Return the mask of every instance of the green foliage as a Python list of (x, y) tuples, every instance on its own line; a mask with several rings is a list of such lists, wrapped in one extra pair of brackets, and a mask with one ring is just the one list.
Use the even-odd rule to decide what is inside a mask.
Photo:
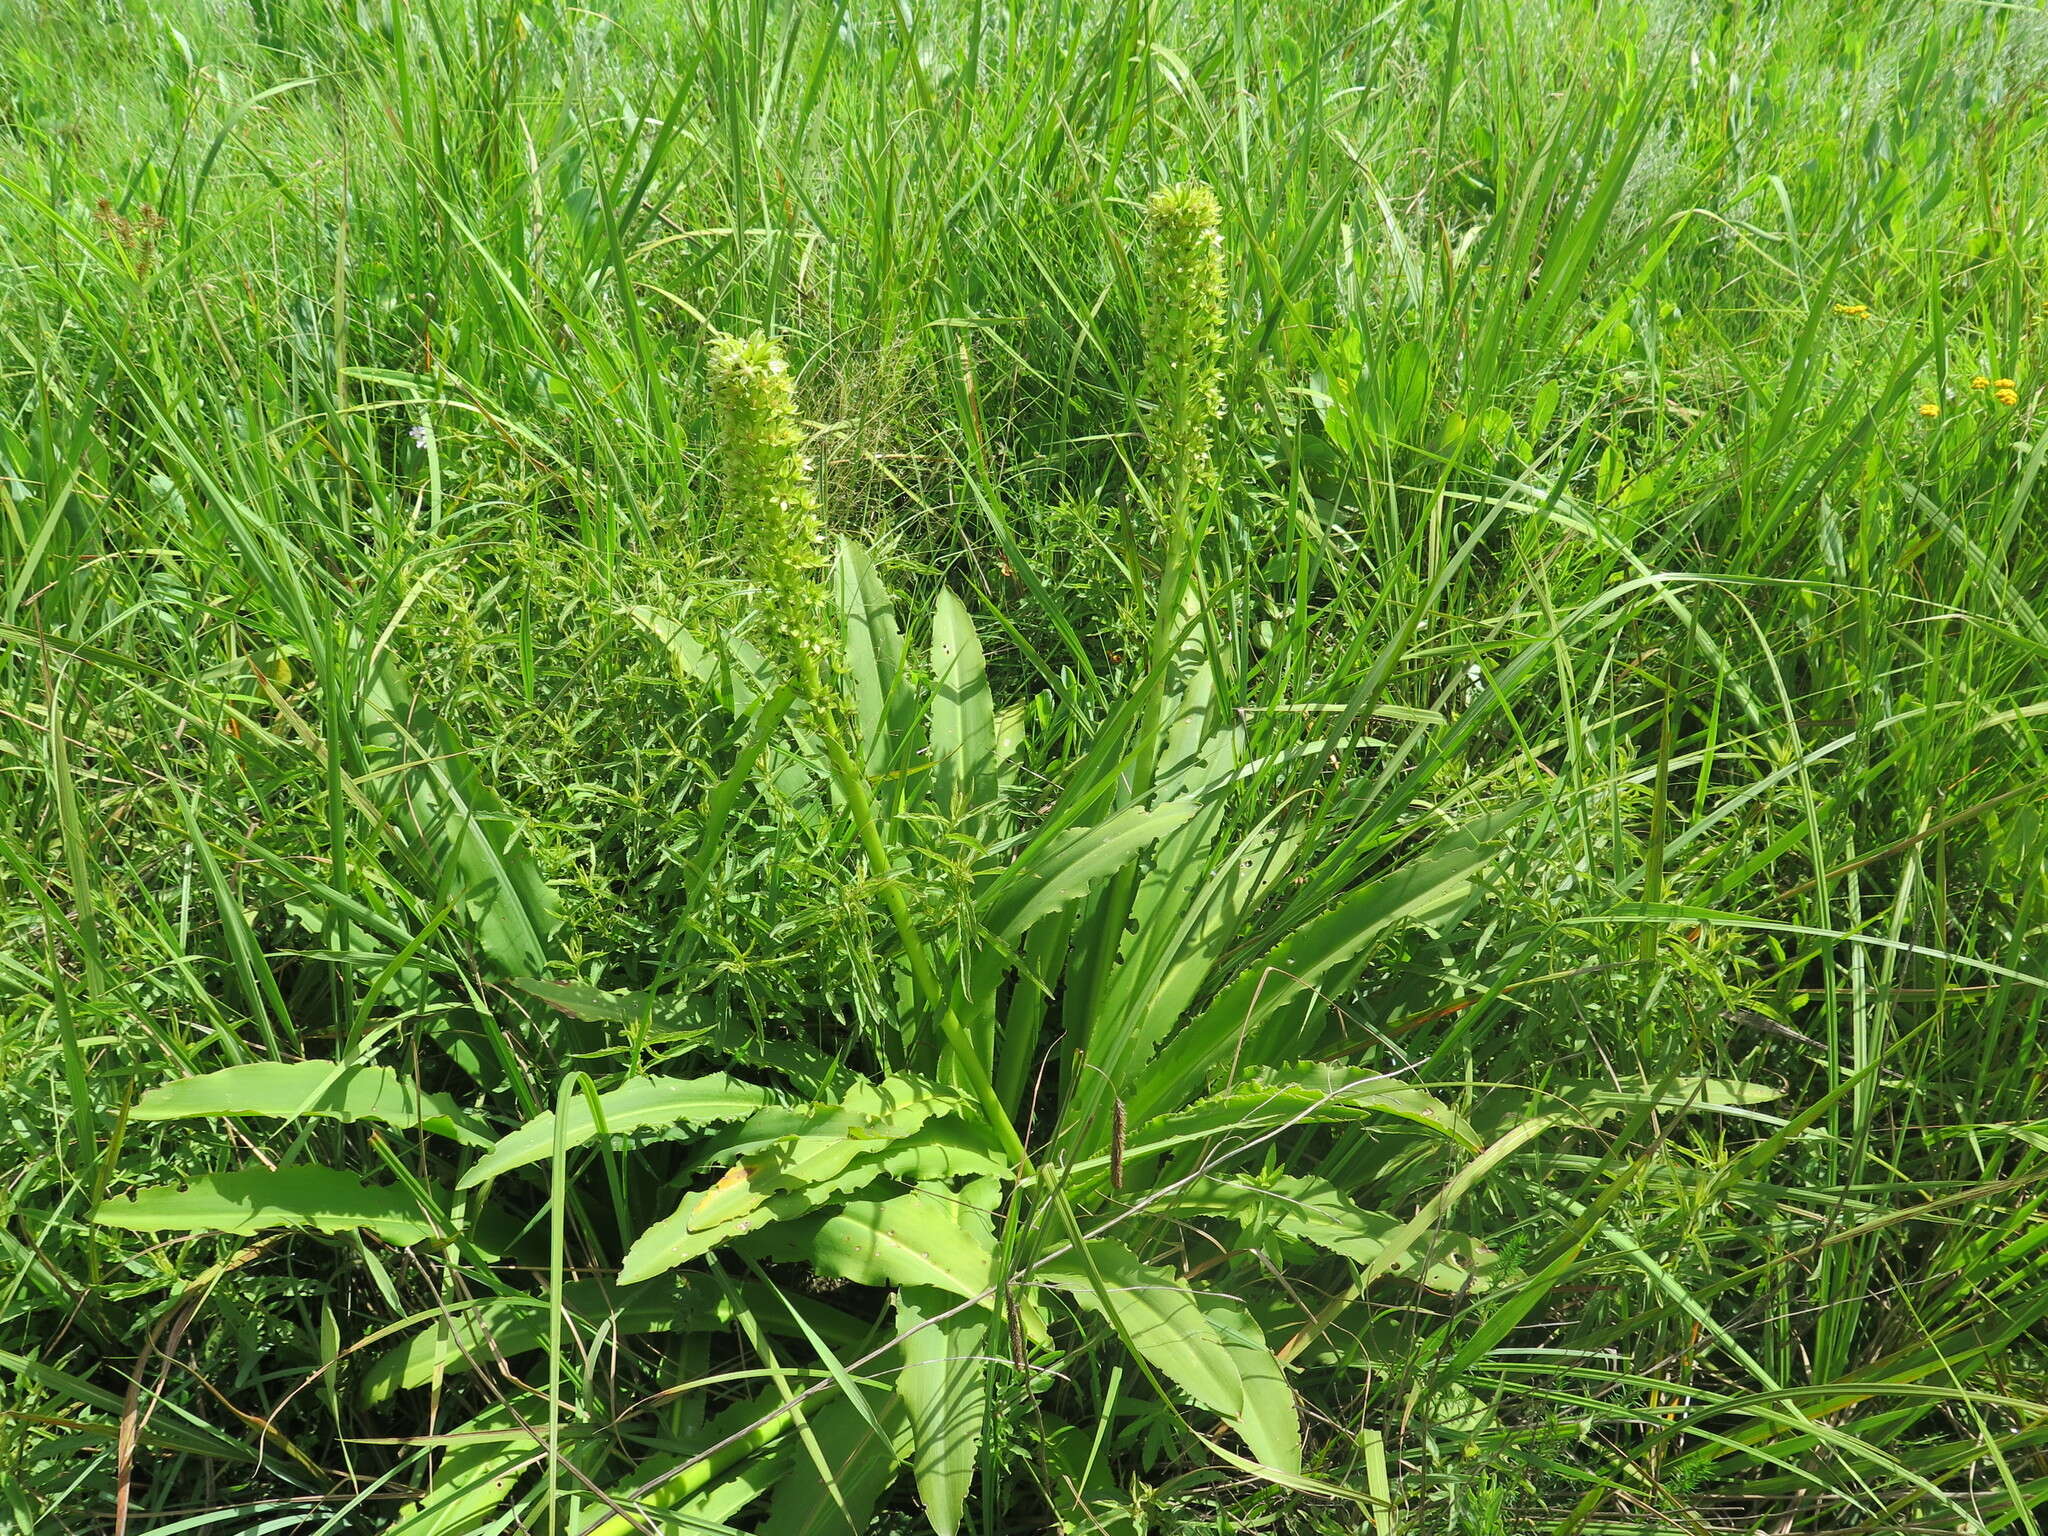
[(0, 0), (0, 1275), (0, 1530), (1166, 1532), (2031, 1530), (2047, 1476), (2037, 1104), (2048, 902), (2040, 404), (2047, 29), (2016, 6), (1465, 3), (837, 7), (618, 0), (590, 9)]

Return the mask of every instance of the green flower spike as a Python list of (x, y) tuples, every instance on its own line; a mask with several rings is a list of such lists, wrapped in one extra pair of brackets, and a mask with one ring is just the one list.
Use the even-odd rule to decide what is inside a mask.
[(828, 662), (830, 623), (822, 574), (824, 559), (822, 523), (794, 407), (793, 380), (777, 344), (758, 334), (751, 337), (715, 336), (710, 345), (709, 383), (720, 426), (719, 454), (727, 517), (745, 553), (772, 641), (806, 695), (816, 697)]
[(1191, 182), (1159, 189), (1147, 199), (1145, 214), (1145, 275), (1147, 303), (1143, 392), (1152, 405), (1145, 425), (1151, 471), (1166, 517), (1178, 518), (1188, 500), (1216, 483), (1211, 453), (1213, 425), (1224, 409), (1219, 370), (1224, 330), (1223, 251), (1218, 200), (1206, 185)]

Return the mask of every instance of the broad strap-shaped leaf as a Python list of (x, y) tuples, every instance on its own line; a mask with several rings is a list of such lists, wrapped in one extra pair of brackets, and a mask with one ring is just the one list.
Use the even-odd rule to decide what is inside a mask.
[(397, 662), (387, 654), (380, 658), (361, 704), (362, 746), (371, 771), (365, 786), (380, 799), (389, 818), (389, 831), (420, 879), (437, 879), (436, 900), (457, 902), (474, 920), (481, 953), (500, 977), (531, 975), (544, 971), (559, 916), (558, 903), (518, 825), (478, 773), (452, 732), (428, 709), (414, 701)]
[(1238, 1303), (1208, 1292), (1199, 1297), (1199, 1309), (1233, 1360), (1243, 1392), (1243, 1409), (1227, 1418), (1259, 1463), (1280, 1474), (1298, 1474), (1301, 1470), (1301, 1436), (1298, 1405), (1283, 1368), (1252, 1318)]
[(1108, 1319), (1130, 1347), (1198, 1404), (1233, 1420), (1244, 1411), (1244, 1385), (1233, 1353), (1204, 1314), (1198, 1297), (1166, 1268), (1142, 1265), (1128, 1248), (1111, 1238), (1087, 1239), (1087, 1259), (1072, 1253), (1038, 1267), (1034, 1276)]
[[(696, 1128), (740, 1119), (780, 1101), (775, 1091), (717, 1073), (698, 1078), (638, 1077), (597, 1096), (605, 1133), (616, 1134), (658, 1127)], [(459, 1179), (458, 1188), (469, 1188), (506, 1172), (551, 1157), (557, 1140), (557, 1115), (550, 1110), (505, 1136)], [(560, 1137), (568, 1148), (580, 1146), (600, 1133), (588, 1099), (577, 1096), (563, 1113)]]
[[(1390, 1214), (1362, 1209), (1327, 1179), (1267, 1174), (1254, 1182), (1220, 1178), (1199, 1180), (1174, 1194), (1172, 1205), (1175, 1215), (1216, 1217), (1232, 1221), (1249, 1230), (1278, 1232), (1368, 1266), (1379, 1260), (1402, 1222)], [(1418, 1252), (1391, 1262), (1386, 1273), (1406, 1276), (1427, 1289), (1449, 1293), (1490, 1290), (1499, 1255), (1470, 1237), (1437, 1231)]]
[(1365, 886), (1286, 939), (1246, 969), (1190, 1023), (1167, 1039), (1147, 1069), (1131, 1078), (1129, 1112), (1140, 1119), (1162, 1112), (1196, 1092), (1209, 1073), (1231, 1060), (1285, 1060), (1293, 1056), (1308, 1020), (1355, 975), (1371, 942), (1389, 930), (1441, 911), (1469, 894), (1474, 874), (1495, 855), (1493, 847), (1478, 840), (1457, 838), (1446, 852), (1408, 864)]
[(980, 903), (984, 924), (1005, 942), (1016, 940), (1040, 918), (1085, 894), (1092, 885), (1124, 868), (1142, 849), (1187, 822), (1197, 810), (1193, 802), (1175, 801), (1152, 808), (1130, 806), (1094, 826), (1067, 829), (1034, 842), (984, 894)]
[(284, 1165), (274, 1169), (261, 1167), (198, 1177), (185, 1186), (157, 1186), (102, 1202), (92, 1213), (96, 1224), (138, 1231), (185, 1231), (248, 1235), (277, 1229), (307, 1229), (333, 1233), (362, 1229), (400, 1246), (428, 1240), (441, 1230), (404, 1188), (371, 1185), (350, 1173), (317, 1165)]
[(792, 1456), (760, 1530), (760, 1536), (862, 1536), (877, 1501), (888, 1486), (909, 1449), (908, 1416), (900, 1396), (857, 1385), (853, 1389), (865, 1393), (864, 1405), (837, 1394), (821, 1405), (806, 1405), (805, 1414), (816, 1458), (801, 1451)]
[(895, 616), (894, 604), (866, 549), (844, 536), (839, 541), (832, 576), (833, 592), (842, 616), (845, 662), (855, 708), (855, 718), (870, 775), (885, 774), (896, 760), (908, 760), (910, 743), (904, 739), (913, 701), (904, 686), (904, 641)]
[(207, 1117), (327, 1118), (348, 1121), (370, 1121), (402, 1129), (422, 1129), (480, 1146), (490, 1142), (473, 1117), (445, 1096), (426, 1093), (388, 1067), (304, 1061), (246, 1063), (165, 1085), (147, 1092), (131, 1111), (132, 1120), (159, 1121)]
[(971, 619), (952, 591), (942, 588), (936, 601), (931, 642), (932, 687), (929, 736), (933, 778), (933, 803), (941, 814), (958, 819), (980, 812), (995, 801), (997, 786), (995, 711), (987, 679), (982, 649)]
[(1700, 1077), (1679, 1077), (1659, 1082), (1641, 1078), (1624, 1078), (1616, 1083), (1589, 1082), (1547, 1089), (1547, 1096), (1574, 1105), (1592, 1125), (1621, 1112), (1649, 1108), (1665, 1114), (1692, 1112), (1730, 1112), (1781, 1123), (1773, 1117), (1755, 1115), (1753, 1106), (1774, 1101), (1782, 1095), (1775, 1087), (1738, 1080)]
[(936, 1536), (955, 1536), (974, 1476), (985, 1411), (984, 1379), (993, 1314), (979, 1306), (947, 1316), (958, 1300), (947, 1292), (912, 1286), (898, 1291), (897, 1316), (903, 1365), (896, 1386), (908, 1412), (912, 1438), (912, 1465), (919, 1493)]

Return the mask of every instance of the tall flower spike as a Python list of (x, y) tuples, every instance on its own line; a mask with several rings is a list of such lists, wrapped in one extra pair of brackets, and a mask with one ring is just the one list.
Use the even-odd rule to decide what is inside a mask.
[(1207, 185), (1191, 182), (1159, 189), (1147, 199), (1145, 214), (1145, 271), (1147, 304), (1143, 390), (1152, 407), (1145, 428), (1151, 470), (1166, 516), (1179, 517), (1188, 498), (1216, 482), (1211, 453), (1213, 425), (1222, 412), (1220, 369), (1224, 321), (1224, 276), (1219, 204)]
[(751, 337), (715, 336), (709, 350), (709, 383), (719, 423), (719, 455), (727, 516), (746, 555), (772, 641), (805, 694), (815, 696), (828, 661), (830, 624), (823, 581), (823, 529), (794, 407), (793, 380), (778, 346), (759, 334)]

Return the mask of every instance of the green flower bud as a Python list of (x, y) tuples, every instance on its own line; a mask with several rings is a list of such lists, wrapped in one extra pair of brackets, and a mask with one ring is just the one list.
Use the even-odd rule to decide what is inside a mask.
[(720, 430), (718, 451), (728, 523), (737, 531), (772, 640), (796, 681), (811, 693), (828, 664), (830, 624), (826, 590), (821, 579), (824, 557), (822, 523), (794, 407), (793, 380), (778, 346), (759, 334), (748, 338), (716, 335), (710, 345), (709, 382)]
[(1145, 424), (1150, 469), (1168, 517), (1178, 516), (1188, 499), (1216, 483), (1211, 451), (1214, 421), (1223, 413), (1220, 367), (1224, 330), (1223, 251), (1218, 200), (1206, 185), (1191, 182), (1159, 189), (1148, 198), (1145, 210), (1145, 279), (1147, 303), (1143, 392), (1151, 407)]

